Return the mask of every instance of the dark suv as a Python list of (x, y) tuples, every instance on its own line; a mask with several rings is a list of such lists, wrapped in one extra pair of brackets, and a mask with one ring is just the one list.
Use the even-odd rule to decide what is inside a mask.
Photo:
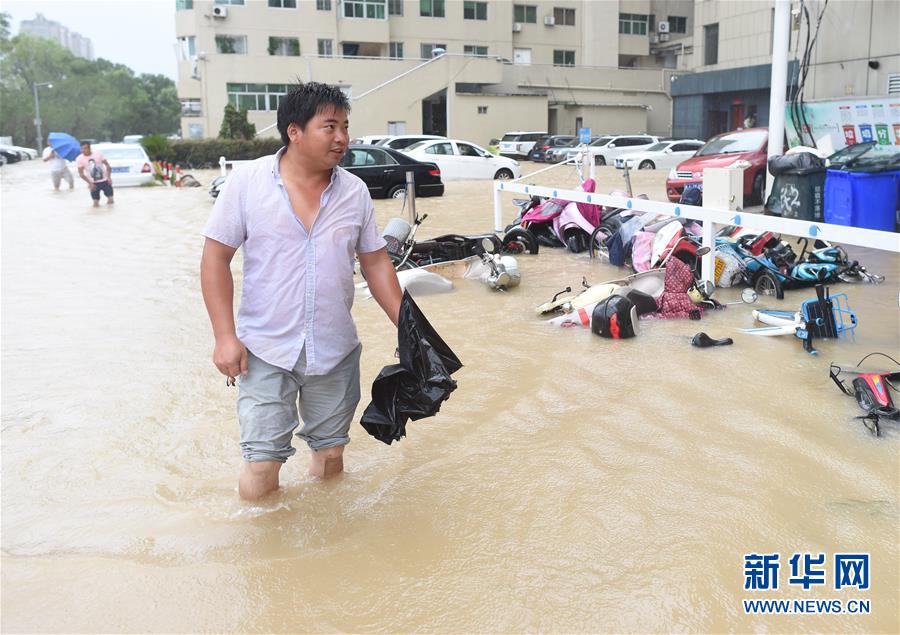
[(538, 139), (527, 158), (533, 161), (545, 161), (547, 151), (559, 147), (566, 146), (575, 138), (571, 135), (547, 135)]

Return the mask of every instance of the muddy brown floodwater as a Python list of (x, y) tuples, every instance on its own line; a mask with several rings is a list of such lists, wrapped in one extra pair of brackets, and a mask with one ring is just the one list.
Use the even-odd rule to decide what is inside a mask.
[[(750, 306), (735, 306), (699, 321), (652, 321), (633, 340), (608, 342), (580, 329), (552, 329), (532, 309), (564, 286), (619, 278), (623, 271), (554, 249), (519, 258), (524, 282), (511, 293), (494, 293), (472, 281), (457, 281), (454, 293), (419, 298), (421, 307), (465, 364), (457, 390), (436, 418), (409, 424), (409, 437), (388, 448), (354, 425), (343, 478), (323, 484), (306, 477), (303, 452), (283, 469), (283, 491), (261, 507), (241, 504), (235, 489), (239, 455), (234, 395), (210, 362), (212, 339), (199, 289), (200, 231), (212, 207), (206, 189), (120, 188), (114, 209), (91, 210), (85, 188), (54, 195), (44, 166), (35, 161), (2, 168), (2, 630), (6, 632), (528, 632), (785, 632), (898, 632), (898, 425), (874, 439), (855, 418), (859, 408), (828, 379), (829, 360), (855, 361), (872, 350), (898, 354), (898, 257), (851, 247), (851, 254), (888, 279), (883, 285), (840, 285), (861, 320), (855, 341), (821, 342), (819, 356), (806, 355), (795, 337), (751, 338), (735, 330), (751, 325)], [(428, 216), (419, 236), (492, 229), (491, 185), (487, 182), (449, 183), (444, 198), (417, 201)], [(861, 598), (871, 601), (870, 615), (745, 616), (742, 598)], [(361, 337), (364, 393), (381, 366), (391, 362), (396, 339), (376, 304), (358, 295), (354, 310)], [(870, 553), (870, 589), (833, 589), (832, 555), (837, 552)], [(781, 565), (778, 591), (744, 591), (744, 553), (780, 553)], [(827, 584), (807, 590), (789, 583), (789, 557), (796, 551), (827, 554)], [(635, 188), (662, 200), (665, 173), (636, 173)], [(689, 340), (699, 330), (736, 340), (730, 348), (696, 349)], [(803, 289), (762, 304), (793, 309), (812, 292)], [(619, 173), (599, 169), (600, 191), (623, 189)], [(575, 186), (574, 170), (539, 176), (540, 182)], [(399, 201), (377, 201), (379, 225), (400, 211)], [(718, 292), (722, 301), (739, 297), (731, 289)], [(512, 221), (514, 207), (504, 199), (505, 218)], [(214, 172), (196, 173), (206, 186)]]

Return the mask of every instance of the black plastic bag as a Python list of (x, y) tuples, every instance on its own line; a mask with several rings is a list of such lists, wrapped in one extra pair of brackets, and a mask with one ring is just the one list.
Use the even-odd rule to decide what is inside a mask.
[(416, 420), (435, 415), (457, 385), (450, 375), (462, 367), (461, 362), (429, 323), (406, 290), (401, 301), (398, 334), (400, 363), (384, 367), (372, 384), (372, 400), (363, 413), (361, 425), (375, 438), (389, 445), (404, 436), (408, 419)]
[(776, 176), (793, 170), (816, 169), (825, 167), (825, 160), (812, 153), (806, 152), (802, 152), (789, 155), (773, 156), (768, 159), (768, 170), (771, 175)]

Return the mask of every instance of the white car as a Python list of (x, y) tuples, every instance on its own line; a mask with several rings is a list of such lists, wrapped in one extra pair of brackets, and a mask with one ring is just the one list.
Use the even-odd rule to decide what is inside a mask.
[(387, 136), (375, 144), (381, 146), (386, 146), (393, 149), (402, 151), (412, 145), (421, 141), (436, 139), (447, 139), (443, 136), (422, 134), (401, 135)]
[(392, 135), (365, 135), (351, 140), (350, 145), (374, 145), (378, 144), (383, 141), (391, 138)]
[(675, 167), (683, 161), (691, 157), (706, 143), (699, 140), (667, 140), (655, 144), (640, 152), (624, 154), (615, 159), (615, 167), (622, 170), (627, 163), (628, 169), (667, 169)]
[(480, 147), (467, 141), (448, 139), (425, 140), (408, 147), (403, 152), (418, 160), (437, 164), (440, 169), (442, 180), (481, 179), (489, 179), (506, 180), (521, 177), (521, 169), (518, 162), (509, 158), (495, 155)]
[(499, 154), (508, 157), (524, 158), (528, 156), (537, 141), (542, 137), (548, 134), (546, 131), (512, 131), (504, 134), (499, 145)]
[(110, 143), (93, 144), (93, 149), (98, 150), (109, 162), (112, 172), (112, 181), (114, 187), (138, 186), (153, 182), (154, 178), (151, 166), (151, 162), (143, 147), (138, 144)]
[[(587, 149), (596, 165), (600, 166), (608, 164), (612, 165), (617, 157), (647, 148), (659, 142), (658, 137), (649, 135), (617, 135), (615, 136), (604, 136), (590, 144)], [(575, 162), (580, 154), (580, 150), (571, 150), (567, 156), (567, 160)]]

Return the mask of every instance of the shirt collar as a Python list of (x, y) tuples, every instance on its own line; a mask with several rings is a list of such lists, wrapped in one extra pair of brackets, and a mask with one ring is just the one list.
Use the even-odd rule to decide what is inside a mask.
[[(288, 146), (283, 146), (278, 150), (274, 156), (271, 171), (275, 183), (279, 185), (284, 185), (280, 174), (280, 160), (286, 151)], [(338, 178), (338, 174), (342, 169), (337, 165), (332, 171), (329, 184), (326, 188), (326, 192), (334, 186)]]

